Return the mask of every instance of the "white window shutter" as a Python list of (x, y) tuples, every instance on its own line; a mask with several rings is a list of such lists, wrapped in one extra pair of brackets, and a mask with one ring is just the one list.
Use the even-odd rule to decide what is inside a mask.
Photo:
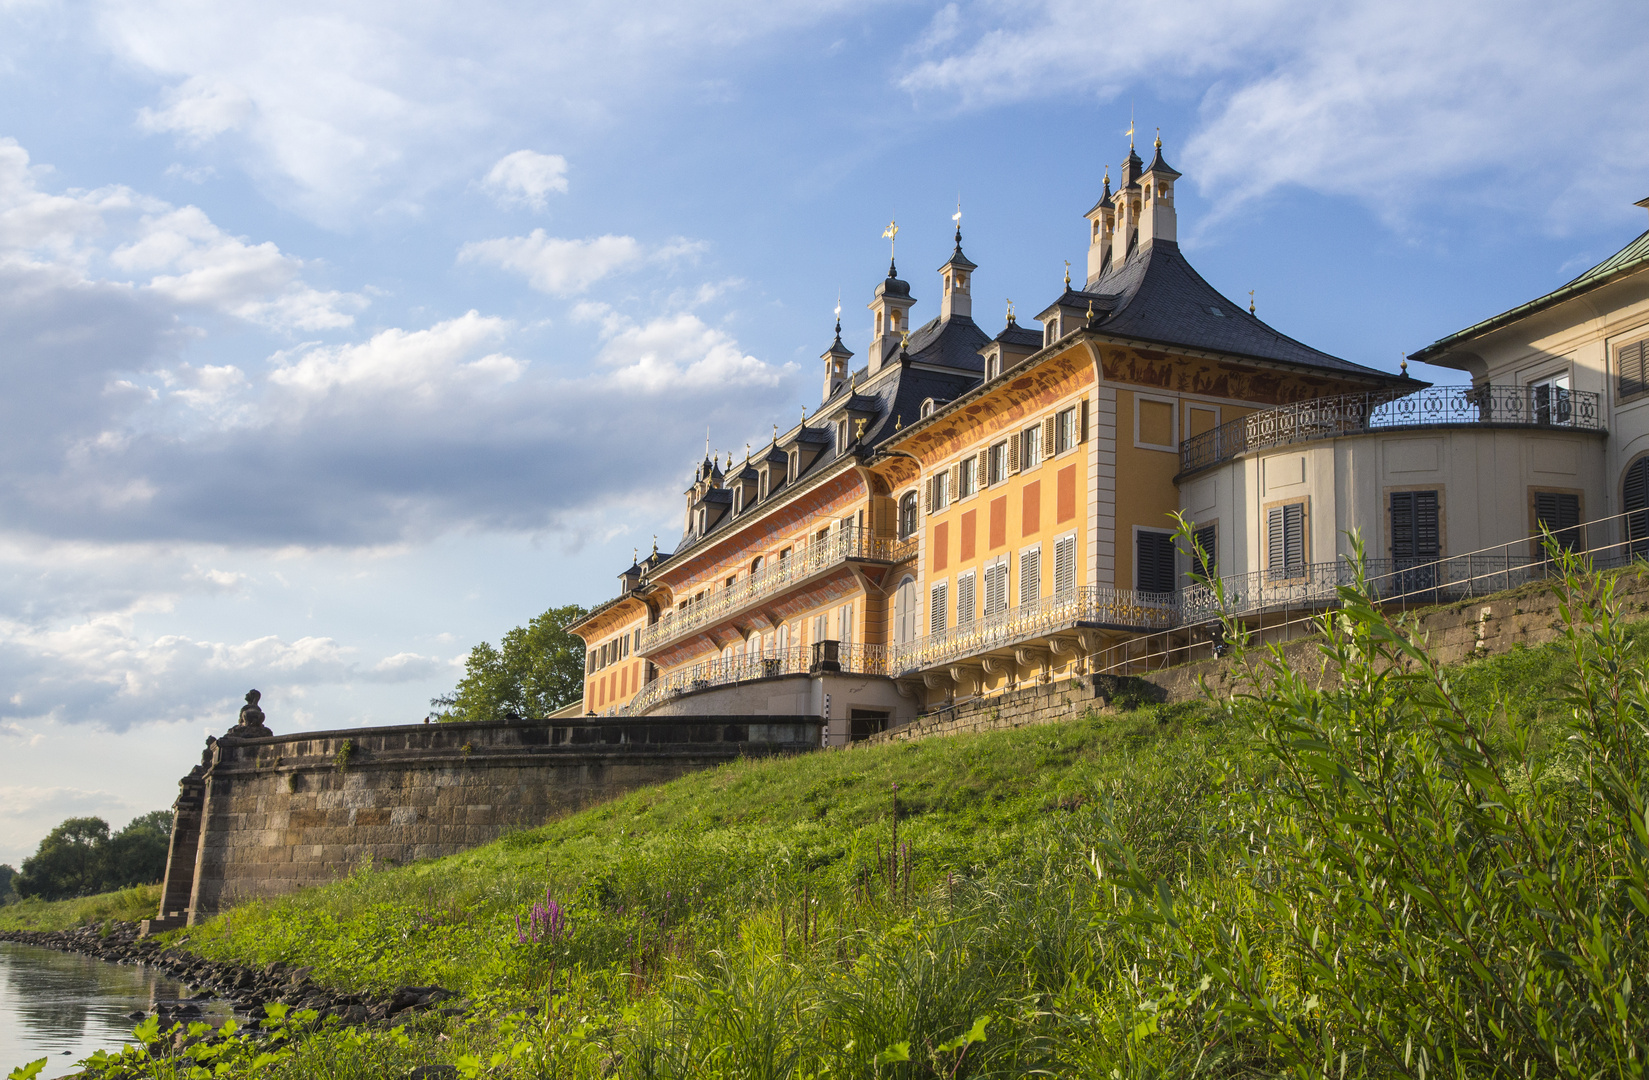
[(1043, 420), (1042, 449), (1042, 455), (1044, 459), (1051, 459), (1055, 453), (1055, 417), (1049, 416)]
[(947, 621), (948, 599), (948, 583), (940, 582), (932, 587), (930, 598), (930, 634), (935, 635), (945, 632)]
[(1007, 444), (1008, 454), (1008, 474), (1017, 474), (1020, 470), (1020, 439), (1017, 433), (1009, 439)]
[(959, 496), (962, 490), (961, 482), (962, 464), (958, 463), (952, 466), (949, 472), (949, 493), (952, 501)]
[(1041, 581), (1040, 566), (1040, 547), (1022, 553), (1020, 561), (1019, 603), (1021, 606), (1035, 602), (1039, 598)]

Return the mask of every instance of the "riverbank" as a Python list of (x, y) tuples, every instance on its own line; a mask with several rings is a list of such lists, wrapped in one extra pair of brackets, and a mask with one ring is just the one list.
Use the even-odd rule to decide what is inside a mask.
[(1279, 1075), (1346, 1057), (1346, 1076), (1402, 1075), (1405, 1044), (1437, 1074), (1541, 1073), (1554, 1058), (1589, 1076), (1649, 1059), (1644, 998), (1621, 990), (1649, 958), (1649, 937), (1623, 889), (1649, 890), (1649, 865), (1631, 840), (1649, 770), (1649, 685), (1642, 676), (1649, 627), (1616, 622), (1597, 582), (1575, 582), (1576, 638), (1445, 668), (1374, 612), (1352, 608), (1320, 660), (1339, 670), (1326, 691), (1283, 664), (1255, 669), (1246, 699), (1161, 706), (1037, 727), (726, 766), (639, 793), (455, 857), (399, 868), (363, 868), (344, 882), (249, 905), (167, 937), (167, 947), (255, 972), (277, 964), (339, 994), (381, 998), (395, 987), (442, 984), (474, 1004), (463, 1016), (427, 1010), (399, 1032), (321, 1032), (302, 1043), (307, 1058), (268, 1065), (259, 1076), (395, 1076), (445, 1066), (469, 1076), (682, 1077), (932, 1075)]
[[(332, 1017), (345, 1024), (381, 1023), (407, 1011), (434, 1007), (455, 997), (450, 991), (434, 986), (400, 986), (381, 996), (345, 993), (322, 986), (311, 978), (311, 969), (273, 961), (256, 967), (225, 960), (207, 959), (153, 938), (140, 938), (137, 923), (108, 923), (54, 931), (0, 930), (0, 940), (86, 955), (110, 963), (147, 965), (190, 987), (197, 998), (215, 997), (227, 1001), (235, 1013), (261, 1018), (270, 1004), (301, 1010), (313, 1010), (321, 1021)], [(169, 1019), (191, 1020), (187, 1012), (171, 1017), (160, 1015), (164, 1026)], [(448, 1015), (458, 1015), (463, 1009), (447, 1006)]]

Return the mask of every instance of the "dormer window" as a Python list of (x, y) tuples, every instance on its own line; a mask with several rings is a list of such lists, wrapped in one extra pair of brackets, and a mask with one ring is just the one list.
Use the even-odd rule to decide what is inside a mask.
[(766, 468), (759, 470), (758, 479), (758, 498), (764, 498), (767, 496), (769, 489), (769, 472)]
[(935, 410), (935, 401), (931, 398), (927, 398), (921, 403), (920, 410), (920, 414), (921, 418), (926, 418), (931, 416)]
[(799, 449), (792, 449), (789, 453), (788, 473), (787, 478), (793, 481), (799, 477), (800, 467), (800, 454)]
[(743, 502), (742, 504), (744, 490), (742, 484), (734, 489), (733, 508), (733, 513), (737, 514), (741, 512), (743, 508)]
[(836, 448), (838, 453), (845, 453), (849, 446), (849, 421), (845, 417), (836, 421)]

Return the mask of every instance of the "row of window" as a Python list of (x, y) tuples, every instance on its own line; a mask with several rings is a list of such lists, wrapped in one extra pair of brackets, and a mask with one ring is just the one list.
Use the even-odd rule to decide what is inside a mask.
[(586, 650), (586, 674), (591, 674), (630, 657), (632, 648), (639, 650), (642, 632), (641, 627)]
[[(979, 617), (989, 617), (1010, 607), (1011, 558), (1004, 554), (976, 570), (966, 571), (955, 578), (954, 624), (958, 629), (968, 627)], [(1043, 579), (1042, 549), (1039, 545), (1022, 550), (1018, 557), (1018, 605), (1023, 606), (1040, 600)], [(1077, 586), (1077, 544), (1075, 534), (1054, 540), (1052, 595), (1068, 593)], [(950, 628), (952, 618), (950, 580), (936, 582), (930, 587), (928, 628), (929, 634), (939, 634)], [(901, 628), (900, 638), (907, 640), (912, 636), (908, 629)]]
[[(943, 511), (952, 503), (972, 496), (982, 489), (1004, 483), (1010, 476), (1038, 468), (1044, 460), (1056, 457), (1074, 448), (1085, 438), (1086, 406), (1085, 402), (1065, 409), (977, 453), (966, 456), (947, 469), (934, 473), (923, 485), (922, 510), (927, 513)], [(912, 491), (902, 498), (899, 509), (899, 532), (901, 537), (912, 536), (919, 526), (918, 499)]]

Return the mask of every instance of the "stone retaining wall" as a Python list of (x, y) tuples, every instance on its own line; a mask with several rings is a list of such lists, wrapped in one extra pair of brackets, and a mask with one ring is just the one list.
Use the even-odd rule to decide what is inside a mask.
[(694, 717), (675, 722), (593, 722), (545, 720), (368, 728), (245, 739), (224, 737), (210, 748), (204, 765), (182, 781), (160, 917), (149, 924), (150, 931), (193, 922), (243, 899), (274, 896), (335, 879), (365, 861), (400, 863), (452, 854), (629, 791), (744, 757), (803, 752), (820, 746), (820, 720), (804, 717)]
[[(1229, 692), (1238, 675), (1230, 659), (1206, 659), (1132, 677), (1091, 676), (1061, 680), (969, 702), (923, 716), (908, 724), (871, 737), (859, 746), (940, 736), (1006, 729), (1076, 719), (1089, 710), (1104, 711), (1119, 691), (1161, 701), (1188, 701), (1202, 696), (1201, 679), (1216, 693)], [(1415, 617), (1432, 654), (1445, 663), (1459, 663), (1471, 657), (1504, 653), (1515, 645), (1536, 646), (1556, 640), (1564, 634), (1558, 599), (1544, 582), (1482, 599), (1420, 610)], [(1634, 621), (1649, 617), (1649, 583), (1623, 573), (1617, 591), (1623, 618)], [(1300, 639), (1283, 644), (1283, 653), (1294, 670), (1321, 671), (1314, 639)]]

